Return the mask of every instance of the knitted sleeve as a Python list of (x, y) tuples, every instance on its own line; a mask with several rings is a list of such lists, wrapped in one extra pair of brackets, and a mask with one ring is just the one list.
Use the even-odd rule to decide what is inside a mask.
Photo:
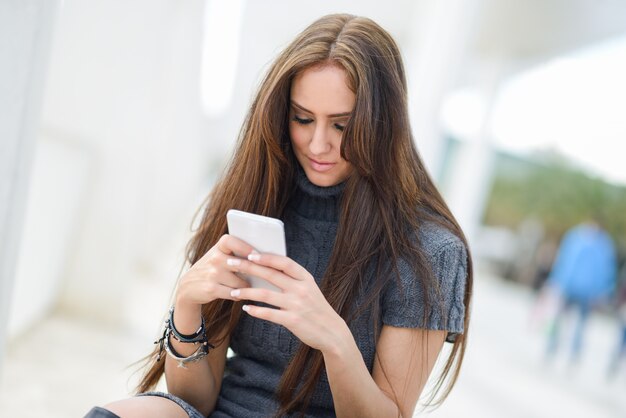
[[(383, 324), (399, 327), (418, 328), (449, 331), (447, 341), (452, 342), (458, 334), (463, 333), (464, 329), (465, 308), (463, 299), (467, 275), (467, 251), (461, 240), (451, 235), (443, 242), (439, 242), (434, 248), (432, 242), (427, 241), (426, 254), (439, 288), (424, 289), (419, 279), (413, 272), (405, 261), (399, 261), (398, 266), (400, 277), (400, 283), (395, 277), (386, 287), (382, 296), (382, 320)], [(430, 309), (426, 309), (426, 303), (425, 293), (430, 295)]]

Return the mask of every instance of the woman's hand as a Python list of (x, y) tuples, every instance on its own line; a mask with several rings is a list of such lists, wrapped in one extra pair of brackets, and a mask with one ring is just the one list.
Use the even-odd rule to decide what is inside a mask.
[(248, 256), (248, 260), (230, 257), (226, 263), (233, 272), (239, 272), (262, 278), (282, 290), (280, 292), (259, 288), (243, 288), (232, 290), (229, 295), (237, 299), (261, 302), (277, 307), (273, 308), (250, 305), (244, 305), (244, 310), (252, 316), (285, 326), (289, 330), (304, 343), (323, 352), (327, 350), (331, 350), (347, 336), (351, 334), (345, 322), (328, 303), (311, 274), (300, 265), (290, 258), (276, 255), (252, 253)]
[[(249, 286), (247, 282), (236, 275), (227, 267), (226, 260), (240, 256), (245, 257), (253, 251), (252, 247), (237, 238), (224, 234), (218, 242), (190, 267), (180, 279), (176, 289), (173, 322), (168, 326), (176, 328), (179, 333), (190, 335), (201, 329), (202, 319), (202, 305), (218, 299), (233, 299), (229, 294), (233, 289)], [(213, 410), (217, 401), (223, 377), (227, 350), (231, 336), (223, 334), (212, 334), (207, 336), (215, 346), (208, 354), (205, 361), (192, 362), (184, 369), (179, 368), (177, 362), (169, 355), (165, 356), (165, 374), (168, 391), (187, 401), (201, 411), (205, 417)], [(168, 343), (180, 357), (188, 357), (198, 350), (199, 345), (186, 343), (170, 337)]]
[(238, 300), (230, 295), (231, 290), (250, 286), (247, 282), (235, 274), (227, 265), (226, 259), (237, 259), (236, 254), (245, 257), (253, 251), (252, 247), (244, 242), (230, 235), (223, 235), (218, 242), (183, 275), (177, 288), (175, 297), (176, 313), (188, 312), (192, 311), (199, 312), (202, 305), (217, 299), (223, 299)]

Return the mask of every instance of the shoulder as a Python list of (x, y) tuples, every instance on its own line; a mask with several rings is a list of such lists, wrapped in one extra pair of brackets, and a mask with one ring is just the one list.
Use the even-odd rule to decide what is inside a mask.
[(415, 233), (420, 250), (423, 255), (424, 270), (414, 269), (414, 264), (405, 259), (398, 260), (397, 268), (399, 280), (390, 280), (383, 296), (382, 314), (384, 324), (393, 326), (442, 330), (447, 330), (452, 333), (448, 336), (451, 342), (455, 334), (463, 333), (465, 313), (464, 296), (468, 278), (468, 253), (463, 240), (447, 228), (433, 221), (424, 221)]
[(417, 232), (418, 241), (424, 254), (429, 258), (433, 258), (445, 252), (459, 253), (459, 255), (466, 255), (467, 250), (461, 238), (445, 227), (432, 221), (424, 221), (419, 228)]
[[(455, 282), (464, 281), (468, 267), (468, 250), (463, 240), (451, 230), (436, 222), (428, 220), (422, 222), (414, 235), (419, 251), (423, 256), (422, 261), (425, 268), (433, 274), (439, 283), (448, 282), (452, 288)], [(397, 270), (403, 283), (420, 283), (424, 279), (420, 276), (425, 272), (416, 271), (413, 263), (404, 257), (397, 260)]]

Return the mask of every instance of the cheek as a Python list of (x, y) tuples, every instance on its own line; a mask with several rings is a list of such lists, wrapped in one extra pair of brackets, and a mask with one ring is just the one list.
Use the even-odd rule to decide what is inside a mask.
[(302, 147), (306, 145), (306, 133), (304, 128), (294, 124), (290, 124), (289, 131), (290, 138), (293, 146), (297, 151), (300, 151)]
[(343, 164), (342, 170), (343, 180), (345, 180), (352, 171), (352, 165), (348, 162), (344, 160), (342, 160)]

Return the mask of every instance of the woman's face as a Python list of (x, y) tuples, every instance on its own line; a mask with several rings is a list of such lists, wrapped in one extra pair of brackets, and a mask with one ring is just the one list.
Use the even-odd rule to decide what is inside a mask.
[(290, 97), (289, 126), (290, 137), (295, 155), (310, 181), (317, 186), (326, 187), (338, 184), (347, 178), (352, 169), (351, 164), (341, 157), (340, 150), (343, 130), (354, 108), (356, 96), (349, 88), (345, 71), (337, 66), (327, 65), (322, 67), (312, 67), (298, 74), (292, 81)]

